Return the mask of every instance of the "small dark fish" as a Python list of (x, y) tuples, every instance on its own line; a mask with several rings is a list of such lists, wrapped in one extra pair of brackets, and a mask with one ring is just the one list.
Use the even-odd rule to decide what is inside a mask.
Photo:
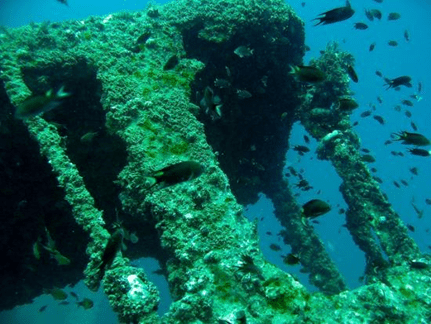
[(67, 0), (57, 0), (58, 2), (67, 6), (68, 6)]
[(234, 53), (241, 58), (248, 57), (252, 56), (254, 52), (254, 49), (251, 49), (245, 46), (240, 46), (234, 50)]
[(389, 12), (388, 19), (390, 21), (397, 20), (402, 16), (398, 13), (394, 12), (390, 13)]
[(405, 30), (404, 33), (404, 37), (407, 42), (410, 41), (410, 34), (408, 30)]
[(431, 144), (431, 141), (423, 135), (418, 133), (413, 133), (405, 131), (402, 131), (398, 133), (393, 133), (392, 136), (393, 136), (395, 141), (402, 141), (402, 144), (411, 145), (422, 146), (426, 146)]
[(384, 103), (383, 102), (382, 98), (379, 96), (378, 95), (377, 99), (380, 104)]
[(402, 152), (398, 152), (398, 156), (402, 156), (403, 158), (404, 154)]
[(72, 94), (64, 92), (64, 87), (61, 87), (54, 95), (52, 89), (48, 91), (43, 95), (32, 96), (24, 100), (17, 108), (15, 112), (15, 117), (19, 119), (25, 119), (33, 117), (40, 115), (57, 107), (60, 106), (62, 100), (66, 97), (70, 96)]
[(345, 213), (345, 209), (344, 208), (340, 208), (338, 212), (339, 215), (340, 213), (340, 215)]
[(409, 100), (403, 100), (400, 102), (404, 105), (411, 107), (413, 106), (413, 103)]
[(241, 89), (237, 89), (237, 93), (238, 99), (243, 100), (243, 99), (247, 99), (252, 97), (252, 95), (249, 91)]
[(321, 16), (314, 19), (313, 20), (319, 20), (319, 21), (315, 26), (322, 24), (324, 25), (338, 22), (346, 20), (353, 16), (355, 12), (352, 8), (350, 2), (347, 0), (345, 6), (343, 7), (336, 8), (320, 14), (318, 15)]
[(362, 148), (361, 151), (365, 153), (370, 153), (370, 150), (365, 148)]
[(67, 301), (63, 301), (58, 304), (58, 305), (62, 305), (63, 306), (68, 305), (71, 303)]
[(416, 167), (411, 167), (413, 168), (409, 168), (409, 170), (412, 174), (417, 176), (418, 174), (418, 168)]
[(367, 24), (360, 22), (358, 22), (354, 24), (354, 28), (358, 30), (364, 30), (368, 29), (368, 25), (365, 25)]
[(313, 187), (309, 185), (309, 182), (307, 180), (303, 179), (302, 179), (297, 183), (295, 184), (295, 188), (301, 189), (303, 191), (308, 191), (312, 189)]
[(357, 83), (359, 79), (358, 78), (357, 74), (353, 67), (350, 65), (348, 65), (347, 68), (347, 72), (349, 76), (352, 80), (353, 81), (356, 83)]
[(375, 73), (377, 76), (382, 77), (383, 77), (383, 76), (381, 72), (377, 70)]
[(409, 261), (409, 264), (412, 269), (427, 269), (430, 265), (429, 263), (419, 260), (413, 260)]
[(385, 123), (385, 121), (383, 117), (378, 115), (375, 115), (372, 117), (382, 125), (386, 124)]
[(420, 93), (422, 89), (422, 83), (420, 82), (418, 82), (418, 93)]
[(108, 241), (103, 253), (101, 261), (98, 267), (100, 271), (100, 278), (104, 279), (103, 278), (107, 267), (109, 267), (112, 263), (117, 253), (121, 248), (121, 246), (123, 242), (124, 231), (122, 228), (118, 228), (111, 236)]
[(400, 105), (396, 105), (395, 107), (394, 105), (394, 110), (398, 112), (402, 111), (401, 110), (401, 106)]
[(293, 148), (293, 150), (301, 153), (306, 153), (310, 151), (311, 150), (307, 147), (302, 145), (295, 145)]
[(63, 300), (67, 299), (67, 293), (65, 293), (62, 289), (55, 287), (53, 288), (48, 290), (44, 290), (45, 293), (49, 293), (55, 300)]
[(422, 96), (421, 98), (418, 94), (413, 94), (409, 96), (411, 97), (410, 98), (417, 100), (418, 102), (422, 100)]
[(417, 125), (412, 121), (411, 122), (411, 126), (414, 131), (417, 131), (418, 129)]
[(400, 188), (400, 186), (398, 182), (397, 181), (393, 181), (394, 186), (398, 188)]
[(372, 111), (368, 110), (363, 112), (362, 112), (360, 116), (360, 117), (364, 117), (362, 118), (370, 116), (372, 113)]
[(306, 135), (303, 136), (305, 142), (308, 144), (310, 143), (310, 140), (308, 136)]
[(389, 152), (394, 156), (398, 156), (398, 152), (394, 151)]
[(269, 245), (269, 248), (274, 251), (280, 251), (281, 249), (281, 247), (277, 244), (272, 243), (272, 244)]
[(331, 209), (330, 205), (323, 201), (318, 199), (314, 199), (309, 201), (303, 205), (301, 210), (302, 212), (302, 216), (308, 218), (314, 218), (322, 215), (325, 214), (331, 210)]
[(376, 171), (377, 173), (377, 169), (374, 167), (370, 168), (371, 171), (375, 173)]
[(405, 113), (406, 117), (410, 118), (412, 115), (412, 113), (408, 110), (406, 110)]
[(363, 162), (372, 163), (376, 161), (374, 157), (373, 156), (369, 154), (364, 154), (366, 155), (362, 155), (361, 158), (361, 159)]
[(231, 83), (227, 80), (226, 79), (216, 78), (214, 82), (214, 86), (222, 89), (226, 89), (231, 87)]
[(193, 161), (184, 161), (166, 167), (150, 174), (148, 177), (153, 179), (154, 183), (148, 188), (152, 187), (160, 183), (163, 188), (183, 182), (195, 179), (201, 175), (204, 171), (204, 167), (200, 163)]
[(298, 176), (298, 174), (296, 170), (291, 166), (289, 166), (288, 169), (293, 176)]
[(384, 143), (384, 145), (388, 145), (392, 143), (392, 141), (390, 140), (386, 140)]
[(304, 2), (302, 2), (301, 5), (303, 7), (305, 7), (306, 3)]
[(268, 231), (265, 233), (270, 236), (272, 235), (272, 232)]
[(326, 74), (318, 68), (310, 66), (305, 66), (299, 65), (297, 66), (291, 66), (291, 70), (290, 74), (293, 74), (299, 81), (303, 82), (314, 83), (318, 83), (323, 81), (326, 80)]
[(382, 14), (380, 10), (376, 9), (372, 9), (371, 8), (370, 13), (373, 17), (374, 18), (379, 19), (377, 20), (381, 20), (382, 16)]
[(42, 306), (39, 310), (39, 312), (41, 312), (45, 311), (48, 306), (49, 305), (46, 305)]
[(100, 133), (96, 131), (94, 132), (92, 132), (91, 131), (86, 133), (80, 138), (80, 142), (84, 144), (88, 144), (92, 142), (95, 137)]
[(411, 232), (415, 232), (415, 227), (409, 224), (406, 224), (406, 226)]
[(160, 275), (164, 275), (165, 277), (166, 273), (165, 270), (164, 270), (161, 268), (158, 269), (151, 272), (154, 274)]
[(349, 97), (342, 97), (338, 99), (338, 109), (342, 110), (343, 111), (350, 111), (360, 106), (358, 104), (353, 98)]
[(431, 199), (427, 198), (426, 200), (425, 198), (425, 202), (427, 205), (431, 205)]
[(401, 179), (400, 181), (404, 186), (408, 186), (409, 185), (405, 180)]
[(388, 86), (388, 88), (387, 89), (399, 87), (399, 86), (403, 85), (409, 88), (413, 87), (412, 86), (411, 81), (411, 77), (407, 76), (402, 76), (392, 79), (385, 78), (386, 86)]
[(381, 184), (383, 183), (383, 180), (380, 178), (376, 176), (373, 176), (373, 179), (377, 182)]
[(408, 149), (409, 152), (414, 155), (420, 156), (427, 157), (431, 155), (431, 151), (429, 151), (422, 149), (415, 148), (413, 149)]
[(144, 45), (151, 36), (151, 33), (148, 31), (146, 31), (137, 38), (136, 43), (138, 45)]
[(378, 3), (382, 3), (384, 1), (382, 0), (373, 0)]
[(77, 303), (78, 307), (82, 306), (85, 310), (90, 309), (93, 307), (94, 303), (91, 299), (88, 298), (84, 298), (82, 301), (78, 302)]
[(179, 63), (179, 59), (177, 55), (174, 55), (170, 57), (164, 66), (163, 69), (165, 71), (174, 69), (178, 64)]
[[(373, 51), (376, 45), (376, 44), (374, 41), (371, 45), (370, 43), (369, 50), (370, 52)], [(376, 74), (378, 72), (377, 70)]]
[(288, 265), (296, 265), (300, 263), (300, 259), (298, 255), (291, 253), (289, 253), (289, 254), (283, 257), (283, 263), (287, 264)]
[(411, 204), (414, 209), (416, 214), (417, 214), (418, 218), (421, 219), (423, 217), (424, 211), (419, 209), (413, 202), (412, 200)]
[(394, 47), (398, 46), (398, 42), (394, 40), (390, 40), (388, 43), (388, 45)]
[(369, 21), (373, 21), (374, 20), (374, 16), (373, 15), (369, 10), (365, 9), (365, 15)]
[(214, 120), (220, 119), (222, 116), (222, 111), (221, 109), (223, 105), (219, 96), (215, 95), (214, 91), (211, 87), (207, 86), (204, 90), (203, 98), (201, 99), (199, 103), (200, 107), (204, 109), (205, 113), (209, 115)]

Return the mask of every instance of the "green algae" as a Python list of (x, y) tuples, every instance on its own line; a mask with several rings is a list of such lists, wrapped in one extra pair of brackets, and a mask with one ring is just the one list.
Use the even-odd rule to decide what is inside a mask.
[[(219, 166), (218, 158), (209, 144), (202, 121), (197, 119), (199, 108), (192, 102), (192, 81), (207, 66), (197, 59), (189, 59), (181, 43), (183, 34), (196, 27), (199, 38), (219, 44), (228, 43), (237, 33), (244, 34), (244, 39), (253, 38), (256, 26), (266, 25), (280, 27), (300, 20), (280, 1), (242, 1), (233, 3), (226, 1), (179, 1), (159, 9), (151, 8), (151, 14), (131, 13), (89, 18), (85, 25), (75, 22), (70, 24), (68, 32), (47, 24), (20, 29), (22, 40), (11, 46), (11, 54), (1, 54), (7, 58), (3, 77), (7, 93), (17, 104), (29, 95), (28, 85), (44, 86), (53, 82), (52, 77), (21, 80), (19, 65), (48, 71), (54, 62), (62, 66), (76, 64), (79, 57), (84, 57), (88, 64), (96, 69), (103, 88), (102, 104), (106, 114), (106, 131), (120, 136), (127, 146), (128, 163), (118, 176), (122, 208), (134, 217), (153, 221), (160, 236), (162, 249), (169, 257), (168, 278), (175, 301), (163, 319), (157, 316), (158, 293), (141, 269), (128, 266), (128, 260), (118, 256), (112, 268), (105, 273), (104, 288), (112, 306), (124, 321), (180, 323), (215, 323), (225, 318), (246, 318), (256, 322), (311, 323), (340, 322), (362, 323), (386, 317), (400, 322), (422, 305), (429, 305), (429, 296), (413, 295), (410, 285), (418, 291), (428, 283), (429, 271), (409, 273), (407, 278), (399, 274), (388, 279), (395, 287), (378, 283), (340, 293), (344, 286), (338, 274), (325, 262), (322, 254), (312, 260), (328, 273), (329, 291), (335, 294), (332, 298), (319, 294), (308, 295), (300, 283), (264, 261), (259, 250), (255, 227), (243, 219), (241, 207), (230, 191), (229, 179)], [(87, 252), (90, 258), (85, 274), (87, 284), (94, 289), (99, 283), (97, 266), (108, 237), (101, 211), (97, 210), (76, 165), (70, 161), (59, 134), (42, 119), (36, 119), (26, 125), (41, 145), (41, 154), (47, 156), (74, 210), (74, 217), (93, 240)], [(310, 123), (307, 115), (313, 105), (303, 105), (298, 114), (303, 116), (303, 121), (315, 138), (321, 139), (336, 128), (344, 131), (342, 140), (323, 145), (321, 158), (333, 158), (336, 166), (350, 162), (358, 142), (354, 134), (349, 132), (349, 123), (336, 116), (330, 124)], [(146, 175), (152, 170), (186, 159), (195, 159), (205, 164), (208, 172), (195, 181), (154, 192), (147, 192)], [(329, 104), (332, 97), (349, 92), (343, 65), (353, 59), (346, 54), (340, 56), (334, 46), (328, 48), (321, 61), (312, 62), (324, 69), (334, 69), (329, 85), (319, 88), (321, 95), (310, 96), (308, 103)], [(261, 272), (238, 272), (239, 255), (249, 251)], [(281, 214), (288, 215), (295, 211), (296, 206), (292, 201), (284, 200), (289, 194), (277, 188), (281, 203), (276, 205)], [(180, 56), (180, 64), (172, 71), (162, 71), (167, 58), (174, 54)], [(151, 30), (151, 37), (141, 44), (139, 54), (132, 51), (139, 36), (146, 29)], [(319, 240), (312, 240), (311, 230), (298, 227), (305, 246), (310, 241), (317, 246)], [(243, 176), (256, 191), (264, 182), (261, 176)], [(107, 41), (119, 35), (117, 47)], [(379, 193), (367, 185), (361, 192)], [(37, 39), (31, 39), (32, 30), (39, 28)], [(316, 282), (325, 289), (323, 274)], [(295, 44), (292, 37), (292, 48), (303, 48), (302, 44)], [(401, 264), (399, 268), (400, 273), (410, 272)], [(133, 285), (139, 288), (139, 293), (131, 293)], [(374, 208), (373, 213), (377, 215), (385, 210)], [(429, 311), (424, 311), (423, 318), (429, 317)], [(379, 296), (379, 303), (374, 303), (375, 296)], [(261, 22), (256, 19), (265, 12)], [(68, 48), (71, 41), (77, 47)], [(383, 234), (382, 241), (390, 240)], [(216, 252), (218, 257), (209, 257)]]

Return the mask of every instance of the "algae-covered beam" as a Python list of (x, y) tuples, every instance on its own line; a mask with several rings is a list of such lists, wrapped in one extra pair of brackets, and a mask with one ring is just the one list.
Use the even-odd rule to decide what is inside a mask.
[(368, 275), (385, 266), (387, 258), (391, 264), (399, 264), (419, 255), (419, 251), (414, 241), (408, 236), (406, 228), (381, 191), (359, 154), (359, 137), (353, 132), (349, 117), (352, 108), (343, 107), (340, 102), (340, 98), (350, 98), (351, 93), (348, 86), (349, 80), (346, 72), (348, 67), (354, 65), (354, 59), (350, 54), (340, 51), (336, 43), (330, 43), (321, 57), (317, 60), (312, 60), (313, 64), (327, 73), (328, 77), (326, 81), (313, 89), (309, 89), (303, 97), (303, 101), (299, 113), (301, 122), (309, 133), (320, 142), (317, 150), (318, 158), (331, 161), (336, 171), (343, 181), (340, 190), (349, 208), (346, 214), (348, 227), (354, 240), (366, 255)]
[[(46, 158), (57, 178), (60, 187), (64, 189), (66, 201), (71, 205), (73, 215), (76, 221), (89, 235), (91, 239), (87, 251), (90, 260), (90, 266), (94, 267), (97, 264), (103, 250), (103, 245), (106, 241), (109, 234), (103, 227), (104, 223), (102, 212), (95, 207), (94, 199), (88, 191), (82, 178), (76, 166), (69, 157), (65, 149), (64, 141), (58, 133), (57, 128), (40, 117), (35, 117), (23, 121), (27, 126), (31, 136), (35, 138), (39, 144), (41, 155)], [(29, 92), (18, 74), (13, 77), (9, 75), (11, 84), (6, 83), (11, 101), (18, 107), (23, 101), (25, 95), (29, 96)], [(91, 283), (92, 286), (99, 286), (99, 280), (94, 278), (87, 278)], [(17, 72), (11, 69), (10, 73)]]
[(275, 209), (275, 215), (285, 229), (282, 233), (284, 241), (292, 247), (292, 252), (300, 256), (301, 264), (306, 272), (309, 272), (310, 282), (317, 287), (323, 292), (330, 294), (335, 294), (341, 292), (347, 288), (341, 275), (333, 262), (327, 253), (324, 246), (316, 234), (311, 226), (308, 226), (303, 223), (300, 210), (288, 186), (287, 182), (283, 180), (272, 181), (271, 186), (264, 191), (272, 201)]
[(347, 226), (355, 241), (366, 254), (369, 271), (384, 267), (386, 256), (391, 264), (399, 264), (420, 256), (420, 253), (414, 241), (408, 236), (407, 229), (399, 217), (394, 211), (387, 199), (380, 190), (377, 183), (373, 178), (365, 164), (361, 159), (356, 142), (351, 140), (357, 136), (351, 131), (347, 130), (343, 132), (336, 131), (321, 140), (321, 145), (318, 150), (318, 158), (330, 160), (337, 172), (343, 180), (340, 190), (349, 208), (346, 214)]

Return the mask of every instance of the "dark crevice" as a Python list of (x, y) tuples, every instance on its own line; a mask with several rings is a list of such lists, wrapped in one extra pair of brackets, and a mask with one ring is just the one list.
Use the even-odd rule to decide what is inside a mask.
[[(204, 123), (207, 140), (215, 151), (219, 152), (218, 159), (223, 170), (229, 177), (232, 190), (240, 203), (244, 205), (256, 202), (263, 187), (270, 185), (269, 180), (281, 178), (284, 157), (288, 147), (288, 138), (291, 126), (295, 119), (293, 113), (299, 104), (298, 91), (288, 75), (289, 71), (289, 64), (298, 64), (303, 56), (301, 51), (291, 49), (286, 35), (282, 35), (276, 27), (267, 31), (256, 30), (242, 31), (228, 41), (221, 43), (210, 42), (198, 37), (201, 25), (197, 22), (195, 26), (183, 32), (184, 46), (188, 57), (197, 59), (205, 63), (206, 67), (197, 75), (192, 85), (192, 101), (199, 105), (206, 87), (210, 86), (216, 96), (220, 97), (222, 117), (214, 120), (203, 108), (198, 118)], [(240, 46), (245, 46), (254, 51), (250, 56), (241, 57), (233, 52)], [(229, 86), (218, 87), (215, 83), (216, 79), (223, 79)], [(246, 99), (240, 95), (244, 90), (252, 96)], [(278, 42), (270, 41), (274, 36)]]

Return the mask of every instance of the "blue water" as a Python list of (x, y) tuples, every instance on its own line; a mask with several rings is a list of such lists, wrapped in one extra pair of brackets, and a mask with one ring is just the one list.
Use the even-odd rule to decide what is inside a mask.
[[(355, 128), (362, 141), (362, 147), (369, 149), (377, 161), (370, 166), (377, 168), (376, 175), (384, 181), (381, 188), (388, 196), (390, 202), (403, 221), (415, 227), (415, 232), (409, 232), (423, 252), (429, 253), (431, 247), (430, 230), (431, 206), (425, 203), (425, 199), (431, 199), (431, 157), (426, 158), (410, 155), (402, 144), (396, 143), (385, 146), (384, 142), (390, 138), (390, 134), (402, 130), (412, 131), (411, 122), (416, 124), (419, 132), (431, 139), (430, 121), (431, 117), (429, 90), (431, 83), (431, 1), (415, 0), (384, 1), (381, 5), (371, 0), (351, 1), (356, 13), (351, 19), (337, 24), (314, 27), (311, 20), (324, 11), (344, 5), (344, 0), (330, 1), (322, 0), (296, 1), (289, 1), (298, 14), (305, 21), (306, 43), (312, 50), (305, 56), (305, 63), (317, 56), (329, 41), (338, 41), (342, 49), (352, 53), (357, 61), (355, 67), (360, 80), (358, 84), (352, 83), (351, 87), (360, 106), (351, 116), (352, 123), (358, 120), (359, 124)], [(361, 285), (358, 279), (364, 272), (364, 254), (356, 247), (346, 229), (342, 227), (344, 216), (338, 214), (338, 209), (346, 207), (338, 188), (340, 180), (329, 163), (317, 160), (314, 151), (316, 144), (313, 140), (309, 147), (313, 150), (302, 157), (290, 150), (287, 155), (288, 165), (304, 170), (303, 175), (314, 188), (307, 192), (299, 191), (298, 202), (303, 203), (313, 198), (328, 200), (333, 207), (331, 212), (319, 218), (320, 224), (313, 224), (324, 245), (344, 276), (350, 289)], [(69, 6), (63, 5), (54, 0), (0, 0), (0, 25), (15, 27), (46, 20), (59, 21), (70, 19), (83, 19), (91, 15), (104, 15), (123, 10), (138, 10), (146, 7), (147, 2), (134, 0), (116, 1), (69, 0)], [(81, 283), (77, 289), (81, 295), (91, 295), (95, 302), (95, 307), (87, 311), (80, 309), (71, 313), (68, 307), (56, 306), (51, 297), (41, 296), (31, 305), (20, 306), (0, 314), (0, 323), (47, 323), (50, 318), (61, 318), (54, 323), (97, 323), (104, 319), (104, 323), (116, 323), (116, 318), (102, 293), (92, 295)], [(269, 261), (298, 276), (303, 284), (312, 289), (307, 282), (307, 277), (299, 273), (299, 266), (287, 267), (281, 262), (281, 255), (289, 253), (289, 247), (283, 244), (276, 234), (281, 229), (273, 216), (271, 203), (263, 197), (256, 205), (247, 207), (246, 216), (250, 219), (258, 218), (262, 250)], [(377, 69), (386, 77), (393, 78), (403, 75), (411, 75), (414, 85), (412, 89), (403, 88), (398, 92), (383, 88), (383, 80), (374, 74)], [(371, 117), (361, 118), (360, 114), (369, 108), (370, 103), (376, 106), (375, 114), (382, 116), (386, 121), (385, 125), (381, 125)], [(364, 14), (364, 8), (379, 8), (383, 14), (382, 21), (369, 22)], [(291, 145), (304, 145), (302, 125), (295, 125), (291, 139)], [(402, 107), (401, 113), (393, 109), (404, 98), (414, 101), (414, 107)], [(422, 82), (421, 102), (408, 98), (416, 91), (418, 82)], [(402, 17), (397, 21), (387, 21), (388, 12), (400, 12)], [(356, 22), (366, 22), (370, 27), (366, 30), (355, 30), (352, 24)], [(411, 204), (412, 198), (417, 207), (425, 212), (422, 219), (418, 218)], [(275, 252), (268, 248), (271, 243), (279, 244), (283, 251)], [(395, 187), (393, 181), (408, 181), (408, 186)], [(412, 166), (419, 168), (419, 176), (413, 176), (409, 170)], [(169, 301), (164, 293), (162, 311), (166, 311)], [(407, 28), (412, 38), (407, 42), (402, 35)], [(46, 303), (50, 305), (44, 313), (37, 313), (38, 309)], [(402, 151), (406, 156), (393, 156), (390, 151)], [(399, 46), (391, 47), (386, 43), (390, 40), (396, 40)], [(376, 42), (375, 51), (369, 52), (369, 44)], [(412, 112), (412, 118), (405, 117), (406, 108)], [(156, 282), (162, 286), (163, 282), (154, 277)], [(379, 95), (384, 103), (376, 101)], [(291, 178), (292, 183), (299, 181)]]

